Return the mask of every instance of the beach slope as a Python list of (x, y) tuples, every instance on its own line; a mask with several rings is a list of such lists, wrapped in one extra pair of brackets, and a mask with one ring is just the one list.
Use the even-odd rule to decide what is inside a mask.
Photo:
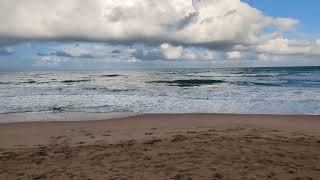
[(52, 122), (28, 122), (22, 123), (0, 124), (0, 179), (172, 179), (176, 180), (185, 179), (293, 179), (316, 179), (320, 177), (320, 116), (292, 116), (258, 115), (199, 114), (146, 114), (115, 119), (92, 121)]

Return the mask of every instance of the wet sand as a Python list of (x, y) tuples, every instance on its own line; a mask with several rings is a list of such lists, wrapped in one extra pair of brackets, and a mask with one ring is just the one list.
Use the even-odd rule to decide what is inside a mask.
[(319, 179), (320, 175), (320, 116), (288, 116), (254, 115), (202, 114), (146, 114), (122, 118), (96, 121), (62, 122), (36, 122), (0, 124), (0, 179), (171, 179), (175, 180), (184, 179), (280, 179)]

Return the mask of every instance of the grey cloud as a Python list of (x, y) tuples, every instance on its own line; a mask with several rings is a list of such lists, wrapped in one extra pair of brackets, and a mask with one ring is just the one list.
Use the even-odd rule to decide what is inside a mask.
[(238, 11), (235, 9), (233, 10), (228, 12), (223, 16), (225, 17), (236, 13)]
[(114, 50), (110, 53), (114, 54), (118, 54), (122, 52), (121, 51), (117, 49), (115, 50)]
[(93, 59), (100, 58), (102, 57), (98, 57), (91, 54), (85, 53), (87, 54), (74, 55), (64, 51), (55, 51), (57, 52), (53, 52), (48, 54), (43, 53), (39, 53), (36, 55), (41, 56), (55, 56), (59, 57), (74, 58), (78, 58)]
[(170, 44), (166, 43), (165, 43), (158, 47), (146, 48), (136, 49), (131, 47), (129, 50), (129, 53), (131, 57), (144, 61), (161, 60), (166, 60), (170, 61), (175, 60), (214, 60), (215, 57), (214, 52), (207, 49), (199, 49), (198, 52), (195, 52), (189, 48), (186, 48), (182, 46), (174, 46)]
[(22, 42), (24, 41), (12, 39), (11, 40), (9, 39), (3, 38), (5, 39), (1, 38), (1, 34), (0, 37), (0, 48), (5, 48), (9, 46), (13, 46)]
[(164, 60), (166, 59), (162, 51), (159, 49), (145, 50), (141, 49), (137, 49), (131, 53), (131, 57), (145, 61), (158, 60)]
[(4, 47), (0, 47), (0, 56), (7, 56), (11, 55), (15, 53), (15, 51), (10, 49), (11, 48)]
[(191, 13), (184, 17), (180, 20), (169, 25), (168, 26), (168, 30), (171, 31), (175, 31), (184, 29), (184, 28), (193, 23), (197, 21), (198, 19), (199, 13), (197, 12), (193, 13)]

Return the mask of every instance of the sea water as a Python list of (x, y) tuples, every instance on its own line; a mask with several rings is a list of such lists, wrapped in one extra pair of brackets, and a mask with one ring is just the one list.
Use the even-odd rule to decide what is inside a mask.
[(155, 70), (121, 70), (87, 71), (41, 72), (20, 72), (0, 73), (0, 113), (43, 112), (126, 112), (149, 113), (191, 113), (195, 112), (212, 113), (239, 113), (262, 114), (285, 114), (320, 115), (320, 67), (293, 67), (289, 68), (280, 67), (276, 68), (244, 68), (222, 69), (177, 69)]

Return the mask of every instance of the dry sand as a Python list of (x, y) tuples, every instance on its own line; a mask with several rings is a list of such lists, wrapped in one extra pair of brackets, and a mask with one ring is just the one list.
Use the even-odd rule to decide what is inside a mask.
[(198, 179), (203, 180), (226, 179), (320, 179), (320, 116), (287, 116), (253, 115), (194, 114), (149, 114), (103, 121), (62, 122), (40, 122), (0, 124), (0, 179), (162, 179), (185, 180)]

